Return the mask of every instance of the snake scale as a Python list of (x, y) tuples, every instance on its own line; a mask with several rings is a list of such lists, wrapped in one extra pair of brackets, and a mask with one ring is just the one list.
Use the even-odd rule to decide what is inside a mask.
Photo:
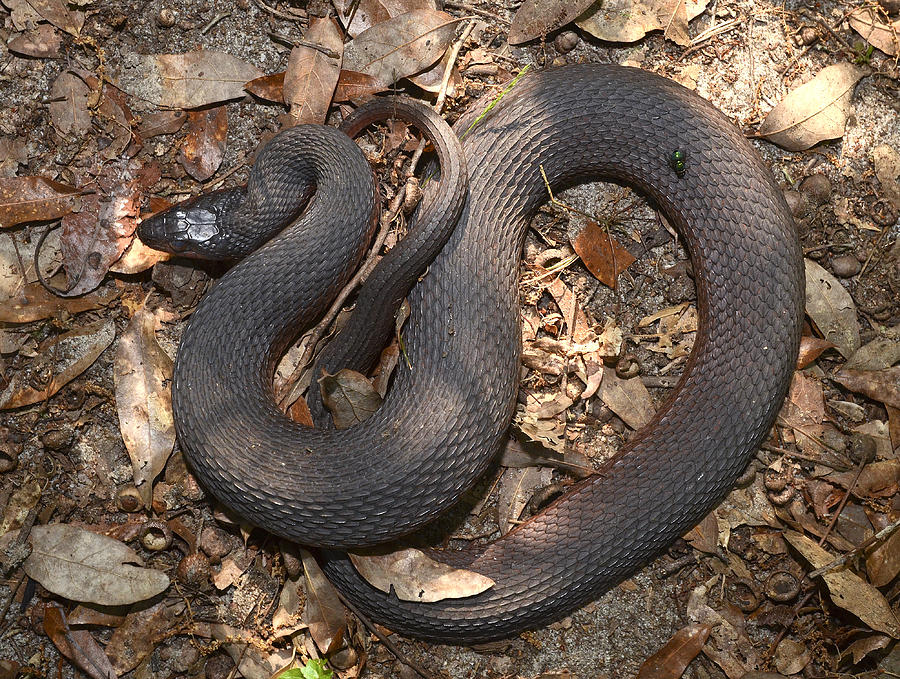
[[(503, 638), (560, 617), (620, 582), (696, 523), (724, 497), (773, 423), (791, 378), (799, 343), (804, 287), (798, 238), (783, 198), (762, 160), (731, 122), (702, 98), (670, 80), (636, 69), (597, 64), (564, 67), (524, 77), (462, 141), (469, 172), (468, 194), (453, 188), (464, 184), (465, 164), (452, 162), (456, 142), (439, 129), (423, 130), (436, 145), (443, 170), (432, 212), (450, 211), (456, 230), (439, 229), (438, 242), (450, 238), (429, 265), (422, 255), (401, 256), (406, 279), (427, 271), (408, 293), (411, 311), (404, 334), (411, 369), (400, 368), (382, 407), (368, 420), (347, 430), (308, 429), (287, 419), (272, 401), (271, 380), (278, 353), (311, 323), (350, 275), (343, 263), (359, 260), (372, 225), (373, 179), (363, 156), (347, 136), (324, 127), (302, 126), (276, 136), (259, 155), (246, 190), (174, 210), (178, 219), (159, 217), (142, 223), (140, 237), (158, 248), (177, 222), (174, 251), (204, 250), (186, 240), (234, 239), (242, 255), (258, 247), (248, 235), (226, 236), (228, 219), (239, 232), (250, 223), (283, 221), (315, 184), (316, 190), (304, 214), (230, 270), (201, 302), (183, 335), (175, 368), (174, 395), (177, 435), (196, 475), (217, 499), (253, 523), (277, 535), (319, 547), (325, 572), (346, 597), (373, 619), (401, 633), (441, 642), (468, 643)], [(579, 482), (538, 515), (492, 543), (454, 552), (434, 551), (433, 558), (483, 573), (496, 583), (480, 595), (430, 604), (399, 601), (364, 582), (341, 551), (394, 540), (440, 515), (484, 472), (504, 439), (516, 400), (520, 345), (517, 284), (519, 255), (528, 219), (548, 195), (541, 167), (555, 188), (590, 179), (612, 178), (640, 188), (675, 225), (693, 261), (700, 326), (684, 375), (652, 421), (592, 476)], [(284, 180), (284, 165), (296, 166), (301, 181)], [(683, 167), (671, 163), (674, 151), (682, 151)], [(364, 325), (348, 332), (366, 334)]]

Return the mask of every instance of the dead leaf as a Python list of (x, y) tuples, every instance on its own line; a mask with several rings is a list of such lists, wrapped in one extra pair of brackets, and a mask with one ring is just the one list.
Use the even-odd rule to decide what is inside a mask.
[(134, 238), (120, 258), (109, 267), (109, 271), (117, 273), (130, 274), (136, 274), (150, 269), (158, 262), (170, 260), (174, 255), (148, 247), (138, 238)]
[(824, 392), (822, 383), (802, 372), (794, 372), (789, 391), (779, 415), (780, 421), (793, 428), (797, 443), (806, 454), (814, 457), (821, 453), (823, 448), (820, 442), (824, 431), (822, 424), (825, 417)]
[(834, 379), (848, 389), (855, 392), (860, 393), (874, 400), (895, 408), (900, 408), (900, 365), (895, 367), (878, 370), (859, 370), (843, 369), (836, 374)]
[(113, 632), (105, 649), (107, 655), (116, 673), (121, 675), (131, 671), (140, 665), (166, 637), (167, 633), (175, 622), (174, 617), (175, 610), (164, 601), (160, 601), (151, 607), (130, 612), (123, 623)]
[(65, 618), (62, 608), (59, 604), (51, 602), (44, 605), (43, 620), (43, 627), (46, 634), (53, 642), (61, 654), (67, 658), (80, 669), (93, 679), (115, 679), (117, 676), (103, 650), (93, 638), (88, 630), (75, 630), (71, 629)]
[(572, 242), (572, 246), (590, 272), (599, 280), (609, 287), (615, 289), (618, 275), (629, 267), (636, 259), (615, 240), (611, 234), (603, 229), (597, 222), (588, 221), (585, 226)]
[(90, 602), (109, 606), (129, 604), (154, 597), (169, 586), (169, 578), (161, 571), (143, 567), (143, 562), (134, 550), (117, 540), (65, 524), (32, 527), (29, 537), (33, 551), (22, 567), (28, 575), (53, 593), (75, 601)]
[(116, 85), (131, 95), (160, 107), (186, 109), (206, 106), (245, 97), (244, 84), (264, 75), (258, 68), (226, 53), (213, 50), (198, 50), (184, 54), (171, 54), (149, 55), (128, 53), (121, 56), (121, 66)]
[(806, 312), (828, 341), (832, 342), (844, 357), (850, 357), (860, 345), (860, 338), (856, 307), (851, 296), (838, 280), (817, 263), (809, 259), (804, 259), (806, 275)]
[(294, 124), (313, 123), (324, 124), (327, 113), (330, 106), (341, 68), (343, 41), (336, 23), (330, 18), (312, 18), (303, 40), (331, 51), (335, 56), (328, 55), (322, 50), (304, 46), (293, 47), (290, 54), (283, 84), (283, 99), (290, 109), (290, 116)]
[(849, 645), (842, 654), (842, 657), (852, 656), (852, 663), (857, 664), (863, 660), (867, 655), (873, 652), (887, 647), (891, 642), (890, 637), (883, 635), (871, 635), (857, 639)]
[(79, 189), (39, 176), (0, 178), (0, 228), (10, 227), (22, 223), (34, 221), (45, 221), (57, 219), (79, 208), (81, 193)]
[(137, 128), (137, 132), (142, 138), (146, 139), (165, 134), (173, 134), (179, 131), (187, 119), (187, 112), (174, 110), (165, 110), (143, 116), (141, 123)]
[(703, 520), (684, 535), (683, 538), (694, 548), (705, 553), (716, 554), (719, 543), (719, 529), (716, 510), (708, 514)]
[(525, 0), (516, 12), (510, 26), (508, 38), (509, 43), (514, 45), (523, 43), (533, 39), (545, 36), (549, 33), (573, 21), (593, 4), (593, 0), (579, 0), (575, 2), (566, 2), (559, 0)]
[(824, 68), (810, 81), (791, 91), (767, 116), (759, 128), (759, 135), (790, 151), (799, 151), (807, 149), (821, 141), (843, 136), (855, 85), (861, 78), (869, 73), (868, 69), (845, 62)]
[(404, 77), (421, 71), (438, 61), (453, 40), (459, 20), (443, 12), (428, 10), (412, 10), (371, 27), (345, 45), (343, 64), (345, 68), (373, 76), (385, 85), (389, 85)]
[(38, 283), (26, 285), (20, 296), (0, 302), (0, 322), (9, 323), (27, 323), (51, 317), (63, 312), (74, 315), (86, 311), (101, 308), (117, 297), (118, 291), (112, 288), (108, 288), (98, 292), (75, 298), (61, 298), (51, 293)]
[(501, 535), (505, 535), (519, 523), (519, 519), (527, 504), (538, 489), (549, 485), (552, 479), (552, 470), (548, 468), (532, 467), (509, 469), (504, 471), (499, 484), (499, 497), (497, 505), (498, 523)]
[(189, 111), (187, 119), (187, 134), (178, 153), (178, 160), (192, 178), (198, 181), (204, 181), (213, 176), (220, 166), (225, 154), (228, 123), (227, 110), (223, 105), (198, 111)]
[(846, 489), (851, 489), (854, 495), (861, 498), (876, 498), (880, 497), (889, 498), (896, 494), (900, 489), (900, 459), (896, 458), (868, 463), (856, 479), (856, 472), (832, 472), (823, 477), (828, 481), (836, 483)]
[(679, 629), (669, 640), (665, 646), (643, 662), (636, 679), (680, 679), (688, 665), (700, 652), (710, 634), (712, 626), (705, 624), (692, 624)]
[(826, 349), (835, 348), (834, 344), (826, 340), (820, 338), (803, 335), (801, 339), (800, 347), (796, 367), (797, 370), (801, 370), (812, 364)]
[(358, 3), (354, 3), (350, 0), (338, 0), (335, 4), (339, 11), (338, 15), (342, 23), (346, 26), (346, 18), (350, 15), (353, 5), (357, 5), (351, 22), (347, 29), (348, 36), (355, 37), (365, 30), (377, 24), (404, 13), (414, 10), (439, 10), (435, 0), (362, 0)]
[(307, 626), (300, 621), (305, 599), (305, 593), (303, 587), (303, 579), (299, 577), (286, 579), (279, 597), (279, 602), (272, 619), (272, 625), (273, 633), (279, 637), (289, 636)]
[(256, 97), (275, 103), (284, 103), (284, 97), (283, 86), (286, 73), (282, 71), (277, 73), (262, 76), (245, 83), (245, 90)]
[(341, 369), (336, 374), (323, 376), (319, 381), (323, 402), (331, 413), (334, 421), (335, 428), (344, 429), (363, 421), (372, 415), (382, 403), (382, 399), (370, 380), (363, 375), (355, 371), (347, 369)]
[(307, 602), (302, 615), (302, 622), (308, 626), (310, 634), (321, 652), (327, 654), (340, 647), (347, 625), (347, 620), (345, 610), (332, 585), (327, 579), (313, 556), (308, 551), (301, 549), (300, 553), (303, 564), (306, 581)]
[(346, 69), (342, 69), (339, 76), (333, 99), (338, 102), (362, 100), (388, 87), (373, 76)]
[(115, 336), (115, 327), (112, 320), (95, 322), (83, 328), (76, 329), (53, 338), (41, 344), (39, 351), (43, 360), (35, 360), (28, 370), (18, 372), (0, 395), (0, 409), (16, 408), (35, 403), (48, 399), (66, 384), (86, 370), (112, 342)]
[(900, 54), (900, 39), (898, 35), (900, 31), (900, 19), (895, 20), (889, 25), (880, 19), (872, 7), (858, 7), (849, 13), (848, 18), (851, 27), (867, 42), (886, 54), (893, 56)]
[(483, 592), (493, 586), (493, 580), (475, 572), (455, 568), (434, 560), (419, 549), (408, 548), (392, 552), (350, 553), (349, 557), (362, 577), (373, 586), (386, 593), (390, 593), (392, 588), (400, 600), (424, 603), (430, 603), (452, 598), (463, 598)]
[(40, 500), (42, 491), (41, 486), (36, 480), (26, 482), (11, 494), (3, 511), (2, 523), (0, 521), (0, 536), (20, 528), (31, 510), (35, 508)]
[(140, 203), (143, 195), (144, 169), (133, 159), (104, 163), (101, 174), (95, 178), (101, 192), (84, 197), (81, 211), (64, 217), (62, 221), (61, 245), (68, 286), (64, 294), (68, 296), (80, 295), (95, 289), (105, 278), (110, 266), (120, 258), (133, 239)]
[[(895, 531), (887, 538), (877, 543), (866, 551), (866, 573), (871, 584), (876, 587), (882, 587), (889, 584), (900, 572), (900, 531)], [(878, 531), (883, 530), (890, 523), (889, 519), (900, 518), (894, 513), (888, 517), (882, 514), (870, 514), (874, 529)]]
[(7, 46), (10, 51), (26, 56), (44, 58), (58, 58), (62, 41), (58, 32), (50, 24), (40, 24), (33, 29), (17, 35), (8, 42)]
[[(665, 37), (672, 39), (678, 44), (684, 44), (687, 33), (687, 22), (702, 13), (708, 4), (708, 0), (689, 0), (685, 1), (671, 0), (606, 0), (591, 7), (575, 21), (577, 25), (595, 37), (604, 41), (630, 43), (638, 41), (649, 32), (656, 30), (666, 30)], [(679, 6), (683, 6), (683, 14)]]
[(40, 17), (57, 27), (74, 36), (78, 37), (83, 26), (84, 20), (84, 15), (80, 12), (67, 10), (65, 0), (28, 0), (29, 5), (38, 13)]
[(211, 636), (219, 642), (235, 663), (235, 674), (241, 676), (245, 679), (273, 679), (277, 673), (291, 662), (296, 651), (293, 647), (273, 652), (261, 650), (260, 646), (265, 647), (256, 636), (246, 630), (239, 629), (223, 624), (210, 624), (209, 629)]
[(175, 433), (170, 386), (173, 372), (173, 362), (157, 342), (155, 332), (160, 320), (149, 310), (141, 308), (134, 315), (119, 341), (114, 366), (116, 403), (121, 433), (133, 467), (133, 478), (145, 507), (151, 507), (153, 481), (163, 469), (174, 447)]
[(875, 174), (882, 188), (884, 195), (891, 203), (895, 209), (900, 210), (900, 153), (887, 144), (881, 144), (872, 149), (872, 159), (875, 170)]
[(55, 79), (51, 88), (51, 100), (49, 108), (54, 127), (63, 135), (79, 135), (87, 131), (91, 125), (91, 115), (88, 103), (91, 92), (87, 84), (79, 77), (70, 71), (64, 71)]
[[(833, 602), (838, 606), (857, 616), (871, 628), (900, 639), (900, 624), (891, 609), (890, 605), (876, 588), (863, 580), (845, 566), (835, 571), (827, 572), (821, 576), (828, 587)], [(803, 534), (788, 530), (783, 534), (786, 540), (816, 569), (824, 567), (836, 559), (835, 557)]]
[(571, 452), (561, 453), (545, 447), (534, 441), (521, 442), (514, 438), (509, 438), (506, 443), (498, 461), (501, 466), (513, 468), (520, 468), (540, 466), (553, 468), (565, 471), (579, 478), (590, 475), (594, 472), (589, 459), (583, 455)]
[(637, 430), (647, 424), (652, 418), (655, 413), (653, 402), (647, 389), (639, 378), (623, 379), (617, 376), (614, 369), (609, 367), (604, 367), (603, 376), (600, 388), (600, 398), (610, 409), (632, 429)]

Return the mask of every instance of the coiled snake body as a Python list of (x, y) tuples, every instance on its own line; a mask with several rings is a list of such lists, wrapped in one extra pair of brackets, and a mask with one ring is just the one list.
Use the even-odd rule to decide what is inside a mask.
[[(620, 453), (534, 518), (492, 544), (433, 556), (494, 578), (496, 585), (476, 596), (430, 604), (403, 602), (368, 585), (338, 551), (324, 551), (325, 574), (364, 612), (394, 630), (427, 639), (463, 643), (503, 638), (559, 617), (615, 585), (700, 520), (727, 493), (772, 423), (789, 383), (798, 348), (803, 294), (801, 255), (790, 214), (764, 163), (731, 122), (700, 97), (666, 79), (635, 69), (601, 65), (569, 66), (524, 78), (463, 141), (470, 174), (468, 196), (454, 232), (409, 295), (411, 314), (404, 333), (411, 369), (400, 369), (383, 406), (368, 421), (344, 431), (310, 430), (286, 419), (272, 401), (270, 383), (277, 352), (321, 311), (348, 275), (333, 262), (357, 259), (369, 226), (373, 190), (368, 168), (355, 146), (335, 133), (313, 142), (315, 198), (302, 218), (232, 269), (202, 301), (183, 337), (176, 366), (174, 393), (178, 437), (197, 475), (218, 499), (260, 527), (293, 540), (337, 550), (376, 544), (405, 534), (440, 514), (483, 472), (504, 438), (516, 399), (520, 341), (517, 296), (518, 256), (528, 218), (548, 196), (541, 167), (555, 187), (590, 178), (611, 177), (641, 188), (677, 227), (693, 259), (700, 327), (684, 376), (652, 422), (625, 445)], [(283, 190), (261, 155), (254, 170), (264, 188), (248, 189), (254, 198), (281, 201), (299, 189)], [(440, 208), (452, 211), (462, 197), (448, 187), (464, 168), (442, 167)], [(672, 152), (684, 152), (684, 167), (672, 167)], [(438, 142), (442, 165), (453, 143)], [(153, 223), (140, 235), (156, 245)]]

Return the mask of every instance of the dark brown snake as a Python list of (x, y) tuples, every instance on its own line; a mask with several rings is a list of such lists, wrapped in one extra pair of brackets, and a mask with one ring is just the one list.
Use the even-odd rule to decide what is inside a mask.
[[(327, 575), (360, 610), (395, 631), (431, 640), (465, 643), (503, 638), (562, 616), (620, 582), (696, 523), (726, 495), (772, 424), (788, 386), (797, 354), (803, 305), (801, 254), (791, 216), (766, 166), (732, 123), (702, 98), (673, 82), (638, 69), (584, 64), (524, 77), (463, 140), (464, 155), (470, 171), (467, 199), (454, 232), (409, 295), (411, 315), (404, 332), (410, 368), (400, 368), (382, 408), (368, 420), (347, 430), (311, 430), (291, 421), (278, 410), (270, 393), (274, 362), (287, 343), (312, 322), (350, 275), (343, 262), (359, 260), (370, 226), (374, 188), (368, 164), (349, 138), (329, 128), (299, 127), (274, 137), (256, 162), (247, 191), (181, 211), (175, 250), (204, 249), (182, 242), (197, 234), (235, 240), (244, 254), (257, 246), (244, 236), (222, 236), (215, 220), (279, 222), (315, 183), (316, 192), (303, 216), (228, 272), (202, 301), (183, 335), (175, 369), (174, 398), (178, 439), (199, 479), (220, 501), (256, 525), (297, 542), (343, 551), (400, 537), (438, 516), (480, 477), (504, 440), (516, 400), (520, 342), (517, 283), (518, 260), (527, 221), (548, 196), (541, 167), (555, 188), (603, 176), (640, 188), (677, 228), (693, 260), (700, 326), (684, 375), (655, 418), (594, 475), (578, 483), (544, 511), (495, 542), (458, 552), (433, 552), (434, 558), (486, 574), (497, 583), (481, 595), (431, 604), (403, 602), (368, 585), (339, 551), (322, 552)], [(433, 211), (454, 210), (465, 169), (453, 158), (455, 141), (430, 122), (416, 122), (437, 147), (443, 173)], [(407, 279), (428, 265), (414, 252), (397, 256)], [(142, 224), (141, 237), (156, 245), (166, 217)], [(680, 149), (686, 156), (684, 168), (673, 169), (672, 153)], [(379, 304), (363, 296), (357, 306), (366, 314)], [(306, 182), (285, 179), (286, 164)], [(365, 323), (349, 332), (366, 335)]]

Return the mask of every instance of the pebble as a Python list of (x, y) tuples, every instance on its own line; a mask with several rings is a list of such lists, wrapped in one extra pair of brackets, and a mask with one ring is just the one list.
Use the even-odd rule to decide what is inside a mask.
[(562, 54), (572, 51), (578, 44), (580, 39), (577, 33), (573, 31), (563, 31), (554, 38), (554, 47)]
[(855, 275), (860, 271), (861, 265), (857, 258), (852, 255), (842, 255), (831, 259), (831, 265), (832, 271), (837, 277), (844, 278), (849, 278)]
[(808, 211), (808, 203), (804, 195), (798, 191), (794, 190), (786, 190), (784, 193), (784, 197), (787, 204), (792, 215), (797, 218), (803, 217)]
[(800, 191), (812, 204), (819, 205), (826, 203), (830, 199), (832, 188), (830, 180), (825, 176), (821, 174), (815, 174), (804, 179), (800, 186)]

